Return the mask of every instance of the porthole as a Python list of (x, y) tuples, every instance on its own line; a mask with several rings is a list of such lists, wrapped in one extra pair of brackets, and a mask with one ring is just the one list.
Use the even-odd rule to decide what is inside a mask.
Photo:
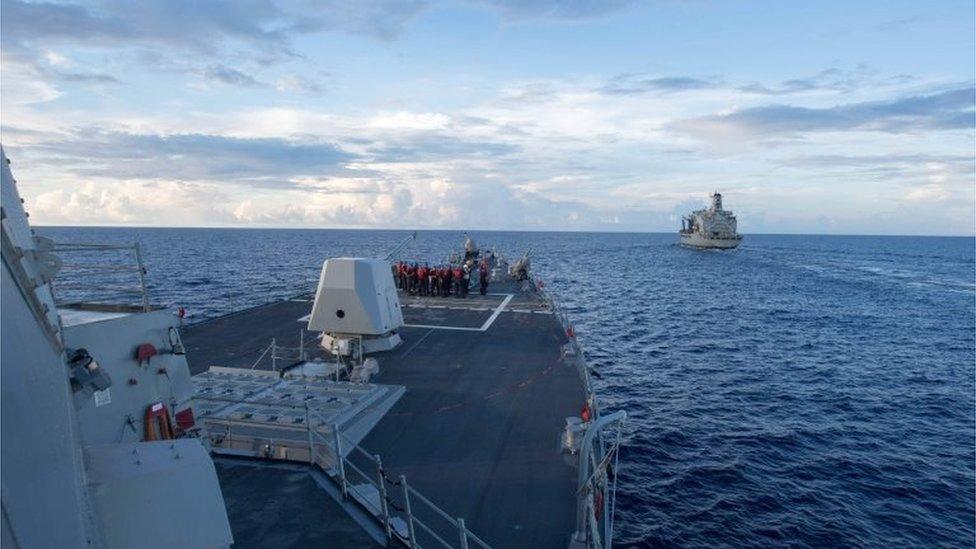
[(345, 314), (344, 310), (340, 309), (339, 308), (336, 312), (336, 316), (341, 319), (344, 318)]

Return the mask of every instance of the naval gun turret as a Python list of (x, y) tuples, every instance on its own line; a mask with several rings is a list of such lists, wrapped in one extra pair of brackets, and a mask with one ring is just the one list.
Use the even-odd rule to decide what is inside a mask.
[(308, 323), (308, 330), (322, 333), (321, 346), (337, 356), (351, 356), (355, 354), (365, 354), (393, 349), (402, 342), (398, 332), (404, 323), (401, 309), (389, 262), (384, 260), (367, 258), (330, 258), (324, 262), (311, 314)]

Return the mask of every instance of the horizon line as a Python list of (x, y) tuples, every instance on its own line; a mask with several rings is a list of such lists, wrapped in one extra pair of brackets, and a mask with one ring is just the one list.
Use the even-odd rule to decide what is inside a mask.
[[(388, 231), (409, 232), (416, 231), (439, 232), (518, 232), (541, 233), (586, 233), (609, 234), (678, 234), (678, 231), (642, 230), (605, 230), (583, 229), (543, 229), (525, 228), (511, 229), (459, 228), (401, 228), (379, 227), (302, 227), (280, 226), (226, 226), (222, 225), (208, 226), (189, 226), (133, 225), (120, 224), (116, 225), (65, 225), (37, 224), (33, 228), (120, 229), (181, 229), (204, 230), (287, 230), (310, 231)], [(752, 232), (750, 233), (739, 233), (745, 236), (753, 235), (760, 236), (840, 236), (863, 237), (913, 237), (936, 238), (976, 238), (976, 231), (972, 234), (906, 234), (884, 233), (850, 233)]]

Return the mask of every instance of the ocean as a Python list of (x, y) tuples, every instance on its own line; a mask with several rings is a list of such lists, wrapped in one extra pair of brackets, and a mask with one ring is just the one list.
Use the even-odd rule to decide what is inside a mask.
[[(749, 235), (737, 251), (698, 252), (676, 246), (676, 234), (471, 232), (473, 239), (513, 258), (530, 249), (535, 270), (569, 312), (593, 370), (603, 409), (626, 408), (630, 416), (619, 474), (617, 544), (634, 547), (971, 547), (975, 546), (976, 370), (976, 241), (972, 238)], [(141, 242), (153, 303), (184, 307), (191, 322), (313, 290), (324, 258), (335, 256), (382, 256), (410, 233), (398, 231), (91, 228), (40, 228), (37, 232), (61, 242)], [(402, 249), (401, 258), (437, 261), (461, 244), (461, 232), (421, 230), (418, 240)]]

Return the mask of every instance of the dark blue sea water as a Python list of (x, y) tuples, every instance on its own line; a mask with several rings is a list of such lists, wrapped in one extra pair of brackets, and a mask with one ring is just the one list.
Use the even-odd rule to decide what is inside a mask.
[[(702, 547), (974, 547), (974, 436), (974, 334), (976, 330), (976, 242), (971, 238), (799, 236), (747, 236), (739, 251), (697, 252), (675, 246), (675, 234), (473, 233), (474, 239), (513, 256), (531, 247), (535, 269), (568, 308), (592, 366), (603, 376), (597, 386), (605, 408), (626, 408), (630, 414), (627, 445), (621, 459), (617, 538), (620, 545)], [(40, 231), (61, 241), (141, 241), (156, 303), (185, 305), (192, 321), (313, 289), (323, 258), (340, 255), (384, 255), (406, 232), (352, 231), (49, 228)], [(403, 256), (438, 259), (460, 243), (460, 232), (426, 232)]]

